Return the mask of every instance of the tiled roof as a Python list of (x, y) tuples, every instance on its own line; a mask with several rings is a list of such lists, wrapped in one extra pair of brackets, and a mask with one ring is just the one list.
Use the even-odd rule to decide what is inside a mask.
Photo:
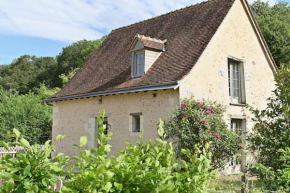
[[(60, 97), (106, 91), (112, 91), (137, 87), (144, 87), (160, 85), (179, 81), (189, 73), (201, 55), (225, 17), (233, 4), (233, 0), (211, 0), (175, 11), (150, 19), (117, 29), (113, 30), (102, 44), (66, 86), (60, 92), (49, 98), (51, 99)], [(131, 79), (131, 57), (130, 46), (136, 34), (141, 34), (145, 36), (161, 40), (167, 40), (166, 45), (166, 51), (161, 54), (145, 75), (138, 79)], [(160, 48), (159, 45), (152, 45), (155, 41), (149, 40), (144, 42), (147, 46)]]

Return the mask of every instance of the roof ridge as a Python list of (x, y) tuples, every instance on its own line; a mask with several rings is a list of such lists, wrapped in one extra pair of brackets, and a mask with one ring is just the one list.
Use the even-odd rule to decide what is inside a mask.
[(162, 17), (167, 16), (167, 15), (175, 13), (186, 9), (190, 9), (196, 7), (196, 6), (208, 3), (215, 1), (218, 1), (216, 0), (206, 0), (202, 1), (202, 2), (191, 5), (178, 9), (162, 14), (157, 16), (153, 17), (143, 20), (133, 23), (128, 25), (113, 29), (112, 31), (115, 31), (127, 28), (133, 26), (133, 25), (149, 21), (150, 20), (151, 20)]

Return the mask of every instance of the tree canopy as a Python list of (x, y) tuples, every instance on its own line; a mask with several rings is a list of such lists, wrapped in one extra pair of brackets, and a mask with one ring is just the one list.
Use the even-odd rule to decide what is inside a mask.
[(258, 22), (264, 37), (268, 45), (276, 63), (279, 67), (282, 64), (290, 64), (290, 21), (290, 7), (287, 2), (277, 2), (274, 6), (270, 6), (268, 2), (262, 2), (261, 0), (257, 0), (251, 6), (256, 18), (257, 22)]
[(13, 61), (10, 65), (0, 65), (0, 85), (4, 90), (14, 89), (20, 93), (18, 94), (27, 94), (31, 90), (38, 88), (39, 84), (44, 83), (48, 88), (52, 89), (56, 87), (62, 88), (63, 84), (63, 77), (67, 76), (72, 79), (72, 71), (75, 73), (78, 68), (80, 68), (98, 47), (101, 44), (102, 40), (96, 40), (90, 41), (86, 40), (82, 40), (74, 43), (73, 44), (63, 48), (61, 53), (55, 57), (38, 57), (34, 56), (26, 55), (21, 56)]

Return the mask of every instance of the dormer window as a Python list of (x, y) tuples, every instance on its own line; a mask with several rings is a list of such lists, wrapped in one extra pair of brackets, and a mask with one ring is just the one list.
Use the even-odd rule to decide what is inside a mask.
[(135, 67), (134, 72), (135, 72), (134, 76), (142, 76), (144, 73), (144, 64), (145, 60), (144, 53), (143, 51), (141, 52), (139, 52), (135, 54), (135, 60), (134, 64), (135, 62), (134, 67)]
[(132, 53), (132, 63), (131, 70), (132, 78), (138, 78), (145, 74), (157, 59), (165, 50), (165, 42), (168, 40), (160, 40), (153, 38), (152, 38), (137, 34), (134, 39), (131, 45), (130, 50)]

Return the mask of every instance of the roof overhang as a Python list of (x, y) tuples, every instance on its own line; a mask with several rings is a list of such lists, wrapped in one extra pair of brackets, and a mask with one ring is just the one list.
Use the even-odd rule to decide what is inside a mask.
[(105, 91), (95, 92), (83, 94), (74, 95), (59, 97), (45, 99), (45, 102), (54, 102), (68, 100), (78, 99), (89, 98), (93, 97), (104, 96), (120, 94), (125, 94), (141, 92), (150, 91), (165, 90), (172, 89), (176, 89), (179, 87), (179, 83), (177, 82), (169, 82), (171, 83), (167, 83), (151, 86), (153, 85), (148, 86), (130, 87), (130, 88), (115, 90), (109, 91)]

